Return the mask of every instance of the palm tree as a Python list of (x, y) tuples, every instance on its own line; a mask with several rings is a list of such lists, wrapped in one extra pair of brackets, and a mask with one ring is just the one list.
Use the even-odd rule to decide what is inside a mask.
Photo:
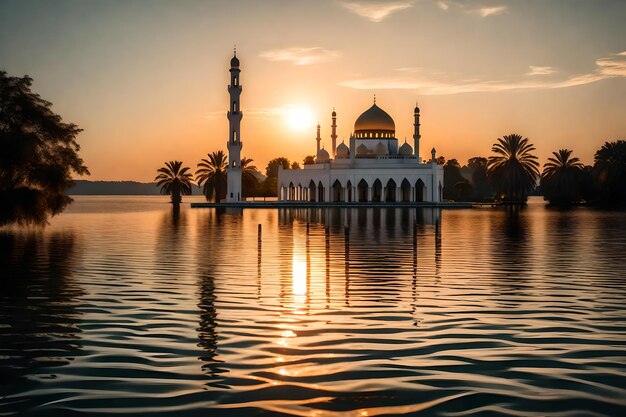
[(203, 187), (203, 193), (208, 201), (213, 196), (215, 201), (218, 202), (224, 197), (227, 186), (227, 168), (228, 166), (226, 154), (221, 150), (207, 154), (208, 159), (202, 159), (195, 174), (198, 185)]
[(256, 174), (258, 171), (256, 166), (252, 165), (253, 159), (245, 157), (242, 157), (240, 164), (240, 167), (242, 171), (242, 180), (243, 196), (249, 196), (255, 192), (258, 181)]
[(600, 189), (600, 196), (603, 204), (615, 204), (626, 203), (626, 173), (626, 140), (618, 140), (613, 142), (607, 142), (596, 152), (595, 156), (594, 173)]
[(502, 200), (516, 202), (525, 202), (530, 191), (534, 189), (539, 172), (539, 164), (536, 156), (530, 153), (535, 150), (533, 145), (529, 143), (528, 139), (516, 134), (510, 134), (498, 139), (498, 143), (493, 144), (492, 151), (498, 155), (489, 157), (488, 164), (488, 177), (493, 181), (496, 191)]
[(192, 174), (188, 172), (190, 168), (188, 167), (182, 167), (183, 161), (170, 161), (165, 163), (165, 166), (158, 169), (158, 174), (155, 179), (157, 182), (157, 186), (161, 187), (160, 192), (165, 195), (170, 195), (172, 204), (178, 205), (182, 200), (182, 195), (190, 195), (192, 191)]
[(541, 187), (544, 193), (544, 198), (552, 204), (563, 206), (568, 206), (580, 199), (578, 183), (580, 179), (580, 173), (584, 166), (577, 157), (571, 157), (572, 150), (565, 149), (561, 149), (557, 152), (553, 152), (554, 157), (548, 158), (548, 162), (544, 166), (541, 182)]

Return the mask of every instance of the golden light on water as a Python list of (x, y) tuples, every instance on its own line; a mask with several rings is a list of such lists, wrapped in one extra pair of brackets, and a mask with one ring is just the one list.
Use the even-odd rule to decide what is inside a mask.
[(296, 254), (294, 254), (293, 264), (292, 283), (292, 289), (294, 296), (302, 296), (306, 295), (307, 289), (306, 280), (307, 282), (307, 275), (306, 271), (307, 265), (305, 260), (298, 259)]

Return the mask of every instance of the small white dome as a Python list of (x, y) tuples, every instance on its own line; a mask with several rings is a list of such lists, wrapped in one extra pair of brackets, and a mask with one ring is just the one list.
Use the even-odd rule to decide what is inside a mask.
[(336, 154), (338, 158), (345, 158), (349, 157), (349, 149), (347, 145), (342, 141), (342, 143), (337, 146), (336, 150)]
[(317, 154), (317, 161), (320, 162), (324, 162), (329, 160), (329, 154), (325, 149), (321, 149)]
[(363, 144), (362, 144), (357, 147), (356, 154), (359, 155), (365, 156), (368, 152), (368, 148)]
[(402, 155), (411, 156), (413, 153), (413, 149), (406, 141), (399, 149), (399, 154)]
[(388, 150), (386, 146), (381, 142), (379, 142), (376, 146), (374, 150), (374, 153), (377, 155), (384, 155), (388, 154)]

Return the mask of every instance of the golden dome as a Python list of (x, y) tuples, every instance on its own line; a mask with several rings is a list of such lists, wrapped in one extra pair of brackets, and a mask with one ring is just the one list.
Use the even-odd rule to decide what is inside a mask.
[(367, 133), (371, 132), (380, 133), (395, 133), (395, 124), (391, 116), (374, 103), (371, 107), (360, 115), (355, 122), (354, 129), (355, 133)]

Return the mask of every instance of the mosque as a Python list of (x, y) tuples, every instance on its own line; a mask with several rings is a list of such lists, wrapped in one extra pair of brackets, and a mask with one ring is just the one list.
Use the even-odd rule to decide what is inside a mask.
[[(436, 152), (433, 147), (429, 162), (423, 162), (419, 155), (420, 147), (420, 109), (416, 106), (414, 110), (414, 123), (413, 146), (406, 142), (400, 145), (395, 135), (395, 123), (392, 117), (378, 106), (375, 97), (373, 105), (359, 116), (355, 122), (353, 132), (348, 139), (348, 144), (343, 141), (337, 146), (337, 114), (333, 109), (331, 129), (331, 153), (321, 147), (320, 124), (317, 128), (315, 163), (305, 164), (302, 169), (279, 169), (277, 181), (277, 196), (279, 201), (312, 202), (344, 202), (348, 203), (369, 202), (442, 202), (443, 166), (436, 164)], [(227, 116), (230, 122), (228, 183), (227, 202), (241, 202), (241, 183), (240, 154), (242, 146), (239, 135), (242, 113), (240, 109), (241, 86), (239, 82), (240, 64), (236, 54), (231, 60), (231, 83), (228, 87), (230, 95), (230, 109)]]
[(331, 130), (332, 156), (326, 149), (320, 148), (320, 125), (317, 126), (317, 149), (315, 163), (305, 165), (302, 170), (279, 169), (278, 178), (278, 199), (284, 201), (339, 202), (441, 202), (443, 182), (443, 167), (436, 164), (436, 154), (433, 148), (429, 163), (423, 163), (419, 155), (420, 143), (420, 108), (414, 107), (414, 124), (413, 147), (405, 141), (401, 146), (395, 135), (395, 123), (391, 116), (376, 104), (375, 98), (373, 105), (357, 118), (347, 144), (343, 141), (337, 146), (336, 121), (338, 116), (333, 109)]

